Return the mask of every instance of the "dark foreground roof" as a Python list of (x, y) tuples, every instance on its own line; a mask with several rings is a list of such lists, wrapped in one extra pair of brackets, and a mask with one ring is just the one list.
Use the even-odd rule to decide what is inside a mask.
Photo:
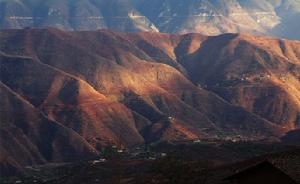
[[(264, 180), (268, 180), (272, 181), (273, 180), (278, 183), (289, 184), (297, 184), (297, 182), (291, 178), (291, 177), (281, 170), (268, 161), (264, 161), (260, 163), (253, 166), (251, 166), (232, 175), (224, 179), (225, 180), (249, 180), (249, 178), (251, 178), (250, 180), (256, 180), (259, 182), (263, 182)], [(272, 178), (269, 177), (271, 176)]]

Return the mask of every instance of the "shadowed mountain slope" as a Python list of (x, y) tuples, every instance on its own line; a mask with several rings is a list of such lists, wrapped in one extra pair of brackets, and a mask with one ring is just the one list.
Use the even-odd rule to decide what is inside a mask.
[(7, 171), (7, 174), (14, 174), (19, 171), (23, 167), (29, 165), (42, 164), (48, 162), (59, 162), (74, 161), (79, 159), (86, 160), (97, 156), (98, 152), (80, 136), (72, 130), (65, 127), (56, 122), (52, 121), (47, 118), (31, 104), (2, 83), (1, 84), (1, 126), (0, 130), (1, 142), (0, 146), (1, 148), (1, 161), (0, 163), (1, 173)]
[[(52, 67), (86, 81), (99, 93), (103, 94), (110, 102), (122, 103), (133, 112), (134, 116), (138, 116), (142, 123), (128, 119), (127, 125), (134, 123), (141, 124), (145, 126), (141, 133), (146, 140), (150, 137), (155, 137), (169, 139), (195, 138), (203, 136), (227, 136), (237, 136), (241, 133), (251, 137), (251, 135), (260, 137), (270, 133), (274, 135), (280, 132), (278, 126), (245, 111), (241, 108), (230, 104), (212, 93), (197, 87), (178, 71), (186, 70), (177, 62), (174, 50), (176, 45), (180, 44), (182, 37), (169, 35), (163, 34), (138, 34), (137, 38), (133, 39), (134, 34), (125, 34), (106, 31), (96, 32), (64, 32), (53, 29), (41, 30), (29, 30), (13, 30), (2, 35), (8, 34), (3, 41), (7, 43), (2, 49), (7, 54), (18, 54), (34, 58), (45, 65)], [(47, 99), (45, 98), (38, 103), (32, 102), (46, 113), (50, 118), (53, 114), (47, 111)], [(161, 41), (156, 45), (152, 45), (149, 40), (156, 39), (155, 36), (161, 37)], [(10, 44), (14, 39), (18, 39), (19, 47)], [(169, 45), (170, 52), (159, 49)], [(67, 89), (75, 88), (71, 84)], [(49, 97), (49, 91), (43, 95)], [(125, 120), (125, 116), (118, 121)], [(38, 98), (36, 95), (27, 95)], [(26, 91), (27, 85), (22, 90)], [(81, 88), (86, 91), (86, 86)], [(173, 41), (173, 49), (170, 45)], [(72, 93), (76, 89), (68, 91)], [(57, 121), (62, 122), (56, 117)]]
[(252, 112), (272, 122), (283, 125), (287, 127), (299, 127), (300, 119), (299, 120), (300, 102), (300, 64), (299, 60), (300, 56), (299, 42), (292, 42), (284, 40), (277, 40), (272, 38), (260, 37), (255, 37), (248, 35), (237, 35), (229, 34), (216, 37), (212, 37), (203, 42), (201, 47), (196, 52), (181, 59), (182, 63), (189, 72), (192, 81), (213, 91), (225, 99), (233, 104), (239, 105)]
[[(5, 111), (1, 113), (1, 123), (7, 126), (21, 126), (16, 129), (17, 133), (29, 137), (26, 143), (18, 144), (18, 138), (7, 136), (2, 139), (12, 141), (11, 147), (5, 147), (6, 152), (13, 155), (10, 149), (28, 156), (20, 158), (17, 154), (12, 157), (11, 166), (15, 167), (18, 163), (26, 164), (41, 163), (49, 161), (65, 161), (68, 151), (64, 152), (60, 149), (64, 146), (70, 147), (78, 158), (86, 154), (92, 154), (94, 150), (109, 145), (116, 145), (120, 147), (128, 147), (158, 141), (177, 141), (207, 138), (255, 140), (279, 138), (289, 131), (299, 128), (300, 121), (299, 95), (299, 70), (300, 46), (299, 42), (239, 34), (228, 34), (211, 37), (194, 34), (181, 35), (153, 33), (119, 33), (106, 30), (98, 31), (67, 32), (54, 29), (25, 29), (23, 30), (4, 30), (0, 32), (0, 57), (2, 106)], [(2, 128), (9, 136), (15, 130)], [(38, 146), (42, 144), (48, 145), (46, 151)], [(27, 133), (36, 130), (31, 138)], [(64, 137), (64, 142), (54, 142)], [(41, 131), (38, 126), (46, 126)], [(52, 151), (47, 150), (57, 144)], [(48, 132), (43, 135), (39, 131)]]

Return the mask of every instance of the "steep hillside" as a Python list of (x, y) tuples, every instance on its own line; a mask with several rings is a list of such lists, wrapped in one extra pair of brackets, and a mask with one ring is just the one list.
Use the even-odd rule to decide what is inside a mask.
[[(97, 92), (89, 85), (85, 82), (56, 69), (41, 63), (37, 60), (29, 58), (23, 59), (18, 57), (4, 56), (1, 59), (1, 81), (8, 85), (12, 89), (17, 92), (25, 99), (31, 103), (43, 113), (47, 115), (49, 119), (59, 122), (75, 131), (85, 138), (91, 145), (95, 146), (103, 144), (116, 144), (117, 139), (122, 139), (122, 143), (127, 145), (142, 144), (143, 140), (135, 126), (134, 115), (123, 105), (109, 100), (103, 95)], [(122, 129), (126, 129), (126, 131), (119, 135)], [(143, 120), (136, 122), (143, 124)]]
[(85, 160), (93, 158), (97, 156), (97, 151), (88, 144), (85, 140), (72, 130), (65, 127), (54, 121), (50, 120), (46, 117), (32, 105), (1, 82), (1, 94), (1, 109), (0, 146), (1, 152), (0, 163), (1, 175), (12, 175), (22, 170), (22, 167), (29, 165), (43, 164), (49, 162), (63, 162), (79, 160)]
[(250, 111), (272, 122), (283, 125), (290, 128), (299, 127), (300, 119), (299, 113), (300, 109), (300, 64), (299, 59), (300, 53), (299, 46), (299, 42), (293, 42), (263, 37), (255, 37), (248, 35), (242, 35), (229, 34), (220, 36), (208, 38), (196, 52), (181, 58), (181, 63), (187, 70), (193, 82), (213, 91), (231, 103), (241, 106)]
[[(34, 64), (40, 64), (43, 68), (30, 66), (24, 67), (24, 63), (20, 69), (23, 75), (16, 75), (10, 71), (17, 71), (15, 65), (11, 65), (5, 60), (1, 80), (14, 90), (23, 94), (33, 104), (50, 117), (84, 135), (85, 133), (80, 127), (89, 122), (93, 125), (99, 121), (107, 120), (105, 125), (112, 127), (114, 131), (122, 124), (134, 132), (128, 134), (138, 136), (132, 137), (121, 135), (130, 139), (132, 143), (141, 143), (143, 139), (149, 141), (164, 139), (173, 140), (185, 138), (194, 139), (198, 137), (217, 136), (234, 136), (259, 137), (267, 135), (275, 135), (280, 132), (277, 126), (273, 124), (230, 104), (213, 94), (195, 86), (176, 69), (163, 63), (169, 63), (182, 68), (171, 56), (154, 60), (158, 55), (151, 55), (153, 48), (165, 56), (169, 54), (150, 44), (144, 37), (155, 39), (156, 34), (139, 34), (141, 41), (133, 40), (133, 35), (105, 31), (101, 32), (64, 32), (52, 29), (44, 30), (13, 30), (2, 32), (4, 44), (1, 49), (4, 53), (11, 55), (21, 55), (36, 58)], [(110, 114), (111, 119), (99, 116), (99, 118), (93, 117), (99, 113), (85, 109), (83, 115), (75, 110), (81, 106), (80, 102), (87, 105), (88, 97), (95, 103), (96, 93), (100, 93), (106, 97), (110, 104), (116, 104), (116, 108), (126, 114), (118, 115), (118, 110), (108, 109), (104, 99), (101, 104), (94, 104), (94, 107), (104, 106), (106, 110), (100, 110), (105, 115)], [(66, 85), (60, 77), (54, 77), (51, 71), (55, 69), (70, 74), (90, 84), (92, 88), (77, 82), (71, 82)], [(64, 101), (55, 99), (65, 94), (71, 99)], [(156, 35), (162, 37), (161, 45), (172, 35)], [(43, 72), (44, 79), (35, 77), (41, 75), (44, 70), (49, 71), (51, 75), (47, 76), (47, 72)], [(127, 132), (114, 132), (115, 141), (119, 135)], [(18, 44), (12, 44), (15, 39), (18, 39)], [(68, 110), (74, 106), (75, 112)], [(117, 103), (123, 103), (127, 108), (121, 105)], [(126, 112), (128, 107), (132, 112)], [(94, 126), (87, 127), (87, 131)], [(93, 137), (91, 133), (86, 134)], [(61, 107), (61, 103), (66, 104)], [(126, 141), (126, 146), (130, 143)], [(110, 134), (109, 138), (114, 137)], [(120, 125), (111, 125), (116, 123)]]
[[(299, 73), (300, 43), (296, 41), (280, 40), (267, 37), (258, 37), (242, 34), (228, 34), (210, 37), (194, 34), (181, 35), (154, 33), (123, 33), (108, 31), (94, 31), (68, 32), (55, 29), (28, 29), (19, 30), (6, 30), (0, 31), (0, 57), (1, 103), (1, 131), (2, 139), (1, 147), (12, 157), (2, 159), (3, 167), (9, 169), (17, 168), (21, 165), (40, 163), (51, 161), (66, 161), (96, 154), (94, 148), (101, 150), (105, 146), (112, 145), (127, 147), (160, 141), (176, 141), (200, 139), (253, 140), (280, 138), (287, 132), (299, 128), (300, 122), (300, 78)], [(68, 156), (72, 153), (74, 158)]]

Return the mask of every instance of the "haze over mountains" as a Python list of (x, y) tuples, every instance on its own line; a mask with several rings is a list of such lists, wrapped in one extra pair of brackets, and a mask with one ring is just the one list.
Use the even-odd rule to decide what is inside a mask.
[(300, 39), (300, 26), (299, 22), (300, 14), (300, 0), (183, 0), (88, 0), (0, 0), (0, 28), (49, 27), (54, 27), (67, 30), (86, 30), (111, 29), (128, 32), (145, 31), (176, 33), (188, 33), (193, 32), (202, 33), (206, 35), (214, 35), (231, 32), (244, 32), (258, 34), (263, 34), (292, 39)]
[[(5, 113), (1, 113), (1, 140), (6, 140), (0, 145), (5, 154), (1, 162), (1, 168), (8, 168), (14, 166), (55, 161), (68, 161), (73, 159), (92, 157), (98, 154), (97, 149), (109, 145), (117, 145), (121, 147), (127, 147), (160, 141), (176, 141), (212, 138), (238, 140), (278, 140), (288, 132), (293, 131), (284, 139), (289, 139), (300, 126), (300, 42), (243, 34), (227, 34), (209, 37), (198, 34), (187, 34), (183, 35), (152, 33), (122, 33), (105, 30), (93, 31), (69, 32), (51, 28), (47, 29), (0, 30), (0, 69), (1, 93), (0, 104)], [(69, 154), (75, 155), (69, 158)]]

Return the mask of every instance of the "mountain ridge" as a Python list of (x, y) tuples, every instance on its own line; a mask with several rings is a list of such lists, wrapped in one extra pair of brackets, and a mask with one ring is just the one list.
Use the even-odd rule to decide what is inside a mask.
[(143, 1), (130, 0), (126, 1), (120, 0), (106, 1), (108, 0), (69, 0), (57, 1), (53, 0), (49, 1), (33, 1), (1, 0), (0, 3), (0, 28), (49, 27), (54, 27), (67, 30), (96, 30), (106, 28), (120, 31), (131, 32), (145, 32), (143, 31), (174, 33), (188, 33), (192, 32), (201, 33), (207, 35), (214, 35), (231, 32), (247, 32), (253, 34), (270, 35), (292, 39), (300, 39), (299, 34), (297, 20), (300, 15), (300, 3), (296, 0), (285, 0), (273, 1), (265, 0), (261, 1), (251, 0), (210, 1), (206, 0), (190, 0), (183, 2), (179, 0), (174, 1), (166, 0)]
[[(226, 34), (218, 36), (204, 36), (200, 34), (187, 34), (183, 35), (155, 33), (124, 33), (107, 30), (69, 32), (56, 29), (22, 29), (0, 30), (0, 47), (0, 67), (1, 95), (13, 97), (0, 99), (1, 105), (8, 113), (1, 113), (1, 130), (11, 134), (14, 130), (4, 128), (13, 124), (19, 125), (17, 136), (26, 134), (27, 124), (32, 125), (30, 129), (39, 132), (39, 125), (48, 122), (53, 122), (70, 135), (64, 144), (74, 148), (74, 141), (89, 154), (94, 155), (105, 147), (115, 145), (121, 148), (163, 141), (184, 141), (201, 139), (242, 140), (280, 140), (286, 133), (296, 131), (300, 126), (299, 96), (300, 66), (300, 42), (243, 34)], [(21, 162), (17, 153), (21, 147), (16, 144), (0, 144), (14, 156), (8, 162), (13, 166), (31, 164), (30, 155), (21, 158), (29, 160)], [(42, 160), (48, 154), (44, 162), (52, 161), (52, 151), (36, 151)], [(53, 157), (59, 161), (64, 161), (64, 152), (58, 149)], [(78, 158), (85, 157), (79, 149)], [(53, 148), (47, 142), (45, 150)], [(8, 167), (7, 161), (3, 160), (4, 168)], [(65, 136), (55, 134), (58, 140)], [(46, 128), (46, 132), (53, 133), (52, 129)], [(26, 105), (20, 109), (19, 102)], [(43, 136), (38, 134), (37, 140)], [(29, 145), (25, 149), (33, 149)], [(15, 97), (19, 103), (14, 103)], [(6, 137), (2, 139), (15, 140)], [(19, 116), (19, 120), (13, 119)]]

